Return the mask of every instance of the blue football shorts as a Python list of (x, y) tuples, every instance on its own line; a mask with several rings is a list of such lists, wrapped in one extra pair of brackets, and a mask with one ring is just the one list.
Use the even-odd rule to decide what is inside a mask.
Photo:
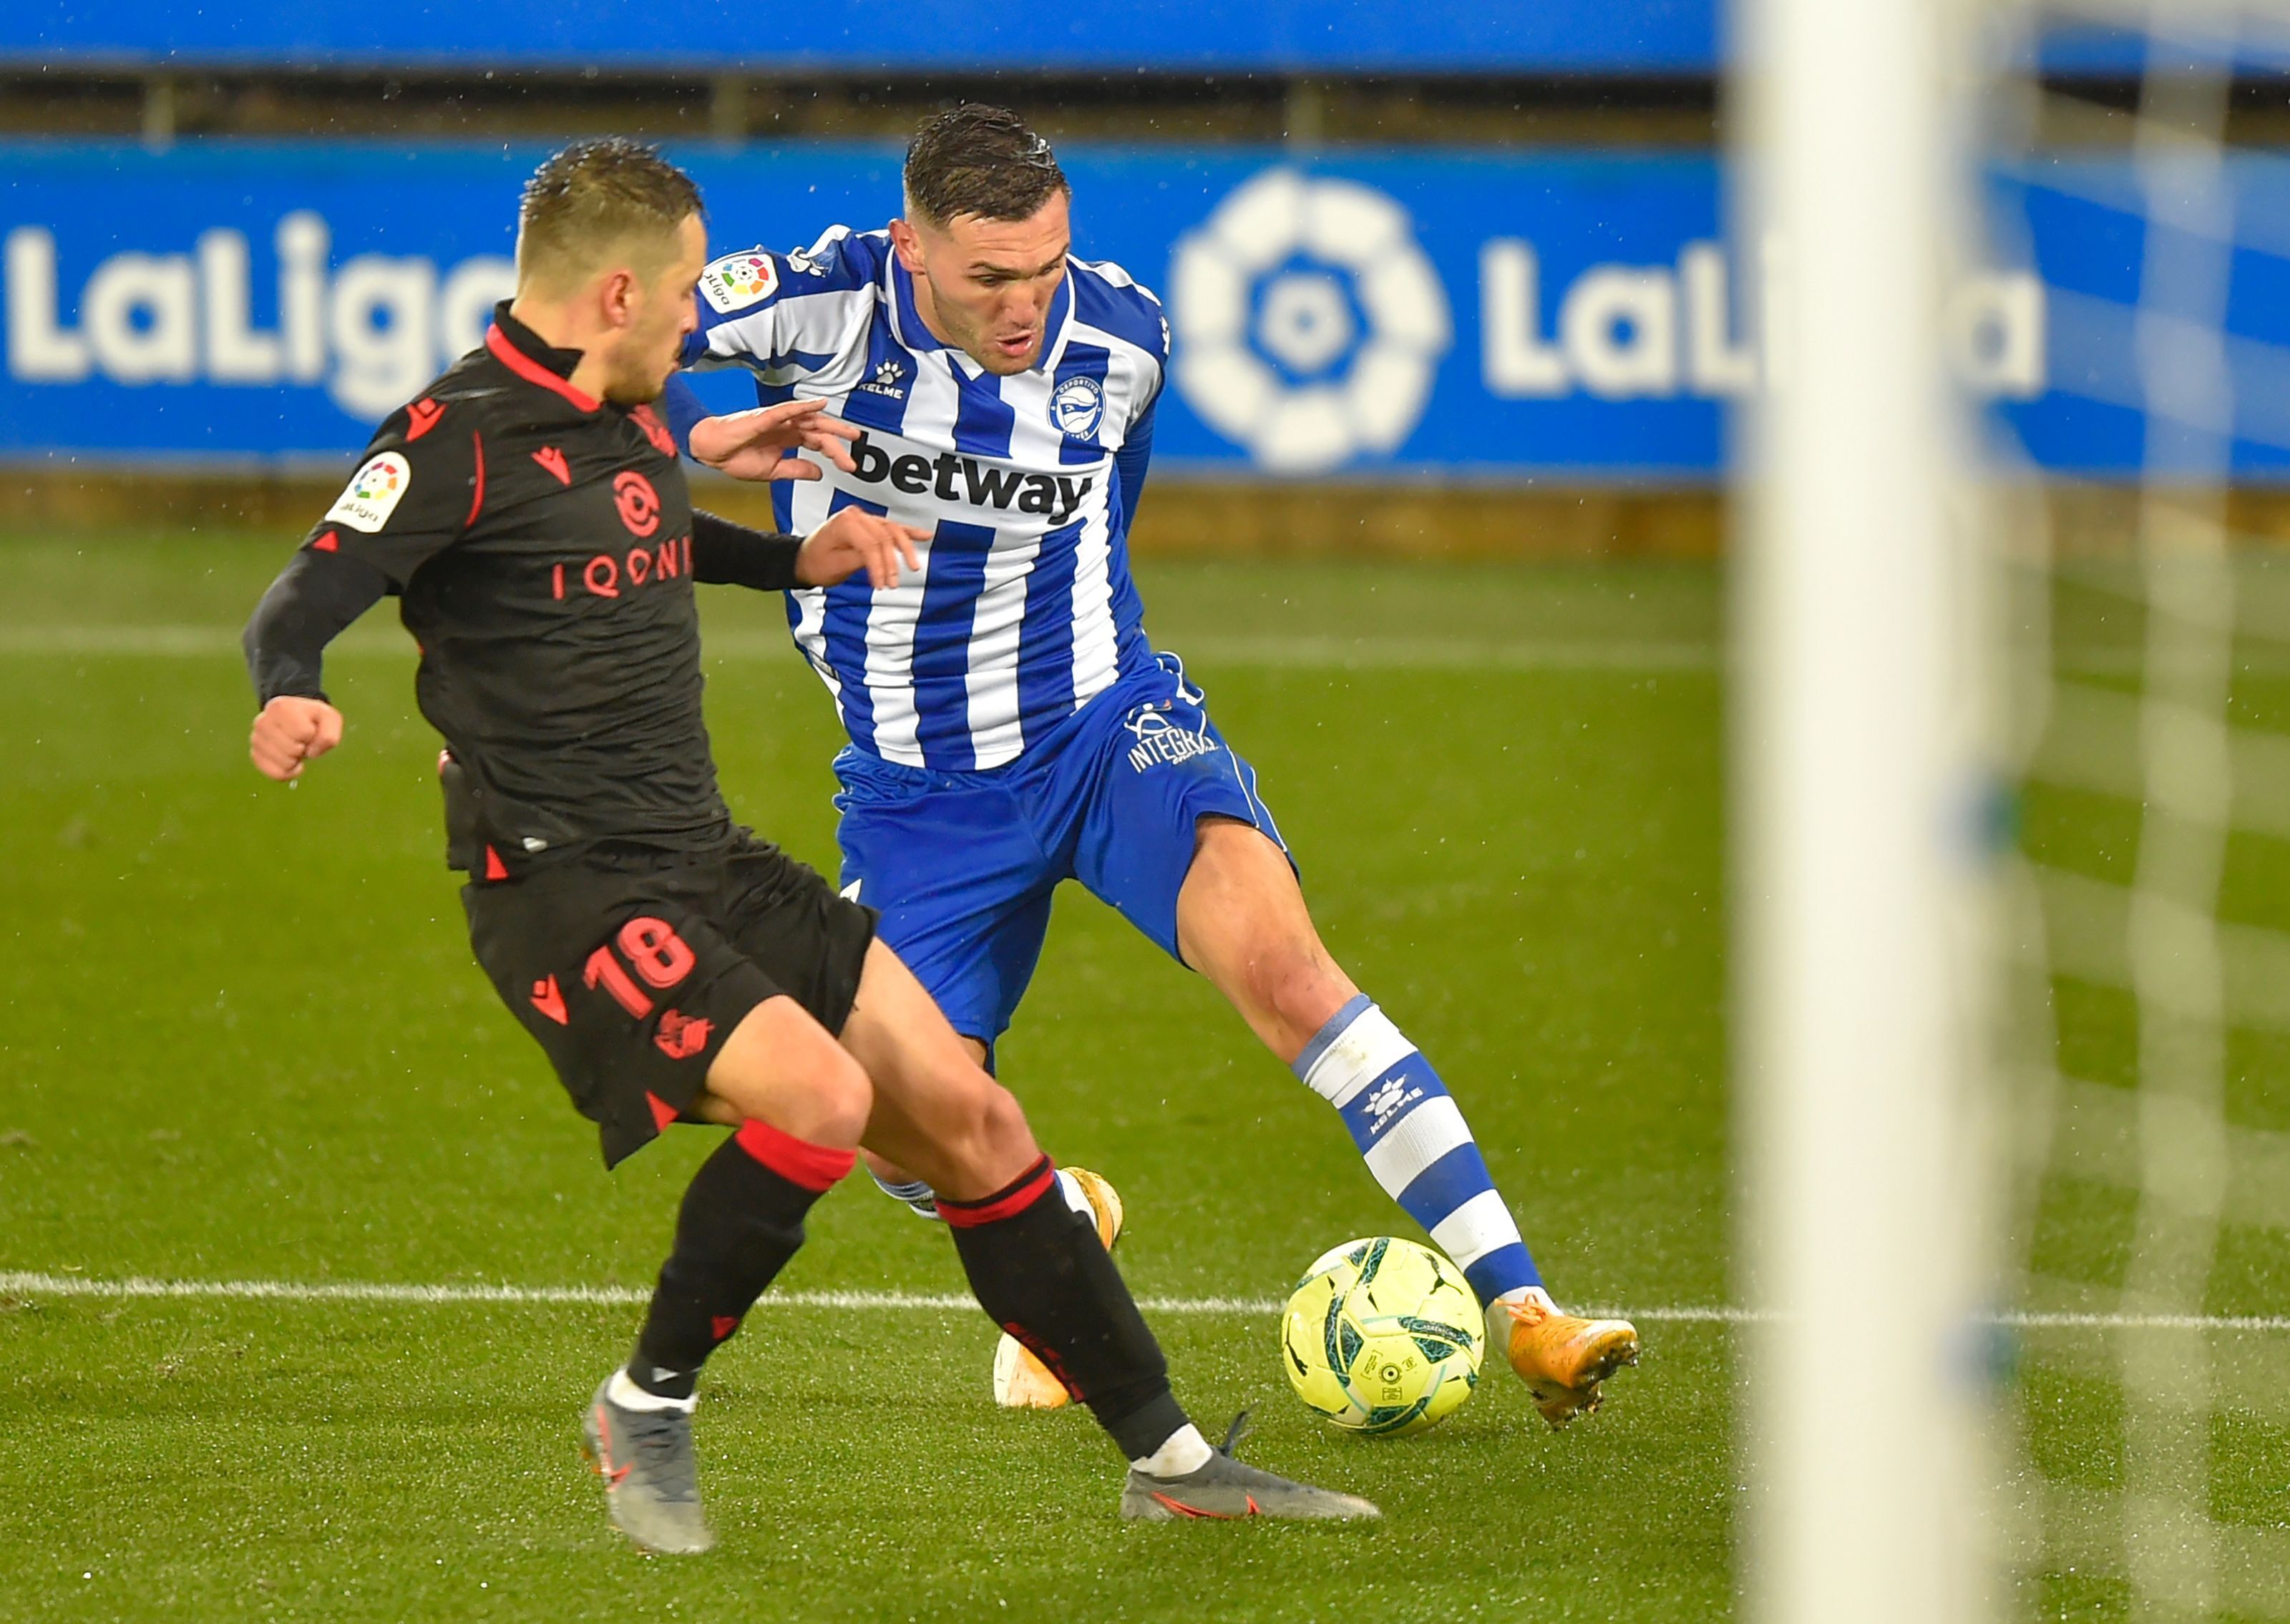
[(1256, 772), (1225, 742), (1174, 655), (1135, 666), (1013, 762), (995, 769), (957, 773), (896, 764), (851, 747), (837, 757), (843, 892), (882, 910), (878, 933), (913, 971), (958, 1032), (990, 1044), (1007, 1028), (1039, 960), (1057, 884), (1076, 879), (1179, 961), (1176, 900), (1195, 853), (1198, 821), (1223, 815), (1254, 827), (1287, 849), (1257, 789)]

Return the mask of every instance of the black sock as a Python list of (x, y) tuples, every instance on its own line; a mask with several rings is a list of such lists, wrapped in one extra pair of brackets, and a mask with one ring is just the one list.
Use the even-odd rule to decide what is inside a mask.
[(628, 1372), (637, 1385), (661, 1397), (692, 1397), (701, 1367), (714, 1348), (726, 1339), (803, 1242), (805, 1214), (851, 1164), (853, 1154), (806, 1144), (752, 1120), (723, 1143), (696, 1172), (681, 1204), (674, 1249), (663, 1265)]
[(938, 1199), (973, 1290), (991, 1318), (1032, 1352), (1093, 1413), (1129, 1460), (1149, 1456), (1189, 1420), (1171, 1392), (1163, 1355), (1089, 1219), (1073, 1210), (1063, 1197), (1050, 1160), (1045, 1156), (1021, 1178), (992, 1196), (968, 1203)]

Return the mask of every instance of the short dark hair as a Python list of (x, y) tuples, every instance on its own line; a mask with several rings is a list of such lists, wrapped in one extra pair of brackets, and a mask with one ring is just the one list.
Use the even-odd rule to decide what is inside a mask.
[[(632, 237), (669, 240), (685, 218), (701, 212), (701, 200), (694, 181), (653, 147), (617, 136), (576, 141), (546, 159), (527, 182), (522, 195), (516, 252), (520, 282), (535, 279), (546, 284), (572, 280), (572, 274), (590, 268)], [(649, 248), (639, 250), (640, 257), (653, 257)]]
[(907, 149), (903, 180), (908, 210), (940, 226), (965, 214), (997, 220), (1021, 220), (1031, 217), (1055, 193), (1070, 193), (1070, 187), (1047, 142), (1009, 108), (966, 102), (924, 121)]

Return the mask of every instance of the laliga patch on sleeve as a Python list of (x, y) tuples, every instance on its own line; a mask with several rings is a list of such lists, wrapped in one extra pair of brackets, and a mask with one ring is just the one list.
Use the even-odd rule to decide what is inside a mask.
[(758, 249), (719, 258), (705, 268), (699, 281), (700, 292), (716, 311), (727, 315), (764, 300), (779, 290), (779, 271), (772, 258)]
[(410, 486), (411, 470), (407, 459), (397, 452), (384, 452), (374, 456), (359, 469), (325, 516), (325, 522), (337, 523), (366, 534), (380, 532)]

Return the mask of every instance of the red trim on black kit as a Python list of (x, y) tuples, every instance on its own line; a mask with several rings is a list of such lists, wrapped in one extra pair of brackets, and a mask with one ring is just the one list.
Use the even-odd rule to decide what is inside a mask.
[(1026, 1210), (1049, 1192), (1056, 1183), (1055, 1168), (1045, 1154), (1032, 1168), (1003, 1190), (976, 1202), (957, 1202), (941, 1196), (936, 1202), (941, 1217), (953, 1228), (973, 1228), (1006, 1219)]
[(856, 1153), (802, 1140), (756, 1118), (744, 1121), (734, 1136), (741, 1148), (760, 1164), (805, 1188), (823, 1192), (849, 1173), (856, 1161)]
[(488, 327), (485, 346), (496, 359), (525, 381), (559, 395), (583, 412), (599, 410), (601, 403), (517, 348), (496, 324)]

